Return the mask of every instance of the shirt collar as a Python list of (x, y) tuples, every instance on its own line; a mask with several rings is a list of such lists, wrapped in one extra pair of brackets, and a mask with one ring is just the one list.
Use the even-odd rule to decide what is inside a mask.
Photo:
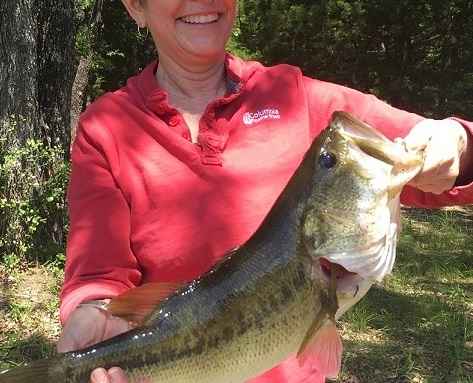
[[(167, 103), (168, 95), (159, 85), (156, 79), (155, 75), (158, 65), (158, 60), (155, 60), (146, 67), (140, 74), (129, 81), (128, 86), (137, 87), (143, 101), (146, 105), (156, 113), (160, 115), (176, 111)], [(236, 94), (241, 93), (246, 79), (244, 68), (245, 64), (243, 60), (228, 53), (225, 54), (225, 66), (227, 81), (227, 93), (223, 99), (228, 98), (234, 99)]]

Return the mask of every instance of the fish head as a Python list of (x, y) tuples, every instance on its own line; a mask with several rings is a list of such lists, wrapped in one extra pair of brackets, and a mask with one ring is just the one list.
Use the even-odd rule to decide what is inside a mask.
[(312, 182), (313, 186), (304, 211), (302, 229), (302, 240), (306, 250), (313, 260), (315, 277), (330, 279), (330, 274), (335, 273), (336, 281), (336, 294), (338, 301), (337, 317), (342, 314), (365, 294), (374, 282), (380, 281), (391, 272), (394, 263), (397, 239), (400, 228), (399, 217), (400, 204), (399, 195), (404, 185), (412, 179), (422, 168), (424, 156), (422, 150), (410, 150), (402, 140), (391, 141), (370, 126), (343, 112), (335, 112), (329, 126), (320, 136)]

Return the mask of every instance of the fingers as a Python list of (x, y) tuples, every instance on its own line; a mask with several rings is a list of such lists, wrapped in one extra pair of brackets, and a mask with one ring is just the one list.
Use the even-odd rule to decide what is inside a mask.
[(99, 369), (95, 369), (91, 374), (91, 377), (90, 382), (93, 383), (111, 383), (111, 380), (106, 370), (102, 368), (97, 368)]
[(449, 120), (424, 120), (415, 126), (405, 139), (407, 147), (414, 150), (424, 148), (424, 164), (421, 171), (409, 184), (425, 192), (436, 194), (440, 194), (452, 188), (455, 183), (460, 171), (460, 159), (465, 147), (464, 141), (466, 133), (464, 128), (460, 124), (455, 121)]
[(115, 367), (113, 367), (108, 371), (111, 379), (111, 383), (127, 383), (128, 381), (127, 377), (123, 370), (119, 368)]
[(128, 322), (120, 318), (110, 316), (107, 313), (92, 306), (83, 306), (76, 309), (71, 315), (65, 325), (62, 333), (57, 345), (58, 352), (62, 353), (72, 351), (86, 347), (130, 330), (132, 327)]
[(92, 372), (90, 382), (93, 383), (128, 383), (128, 379), (127, 379), (126, 375), (122, 369), (114, 367), (108, 370), (101, 368), (96, 369)]
[(421, 172), (410, 182), (411, 185), (425, 192), (436, 194), (440, 194), (447, 190), (449, 190), (453, 187), (459, 172), (459, 163), (458, 158), (441, 158), (438, 153), (433, 150), (427, 150), (424, 165)]
[(78, 307), (70, 316), (65, 325), (57, 346), (58, 352), (67, 352), (86, 347), (102, 340), (107, 320), (107, 315), (96, 308), (87, 306), (88, 307)]
[(132, 329), (132, 327), (129, 322), (117, 317), (110, 316), (105, 324), (104, 334), (103, 335), (103, 339), (108, 339), (115, 336), (128, 331)]

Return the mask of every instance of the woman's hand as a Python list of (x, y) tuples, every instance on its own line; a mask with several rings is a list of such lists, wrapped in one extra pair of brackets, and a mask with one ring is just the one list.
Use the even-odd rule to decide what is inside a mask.
[(469, 132), (458, 122), (454, 120), (433, 120), (427, 119), (417, 124), (406, 137), (405, 142), (409, 148), (425, 148), (425, 160), (424, 165), (421, 171), (409, 184), (414, 187), (423, 191), (438, 194), (451, 189), (455, 185), (456, 181), (468, 180), (468, 175), (473, 172), (471, 168), (473, 160), (473, 144), (469, 136)]
[[(92, 305), (85, 304), (78, 307), (70, 316), (65, 325), (57, 347), (58, 352), (67, 352), (87, 347), (132, 329), (129, 323), (123, 319), (111, 316), (101, 309)], [(91, 375), (91, 383), (128, 383), (127, 379), (124, 373), (121, 369), (115, 367), (108, 370), (101, 368), (94, 370)]]

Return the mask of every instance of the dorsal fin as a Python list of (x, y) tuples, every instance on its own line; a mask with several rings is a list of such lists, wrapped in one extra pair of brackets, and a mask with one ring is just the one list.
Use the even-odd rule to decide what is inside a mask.
[(163, 300), (172, 294), (182, 286), (176, 283), (175, 283), (148, 283), (132, 289), (112, 299), (107, 306), (107, 311), (113, 315), (124, 319), (137, 325), (141, 325), (149, 314), (156, 309)]

